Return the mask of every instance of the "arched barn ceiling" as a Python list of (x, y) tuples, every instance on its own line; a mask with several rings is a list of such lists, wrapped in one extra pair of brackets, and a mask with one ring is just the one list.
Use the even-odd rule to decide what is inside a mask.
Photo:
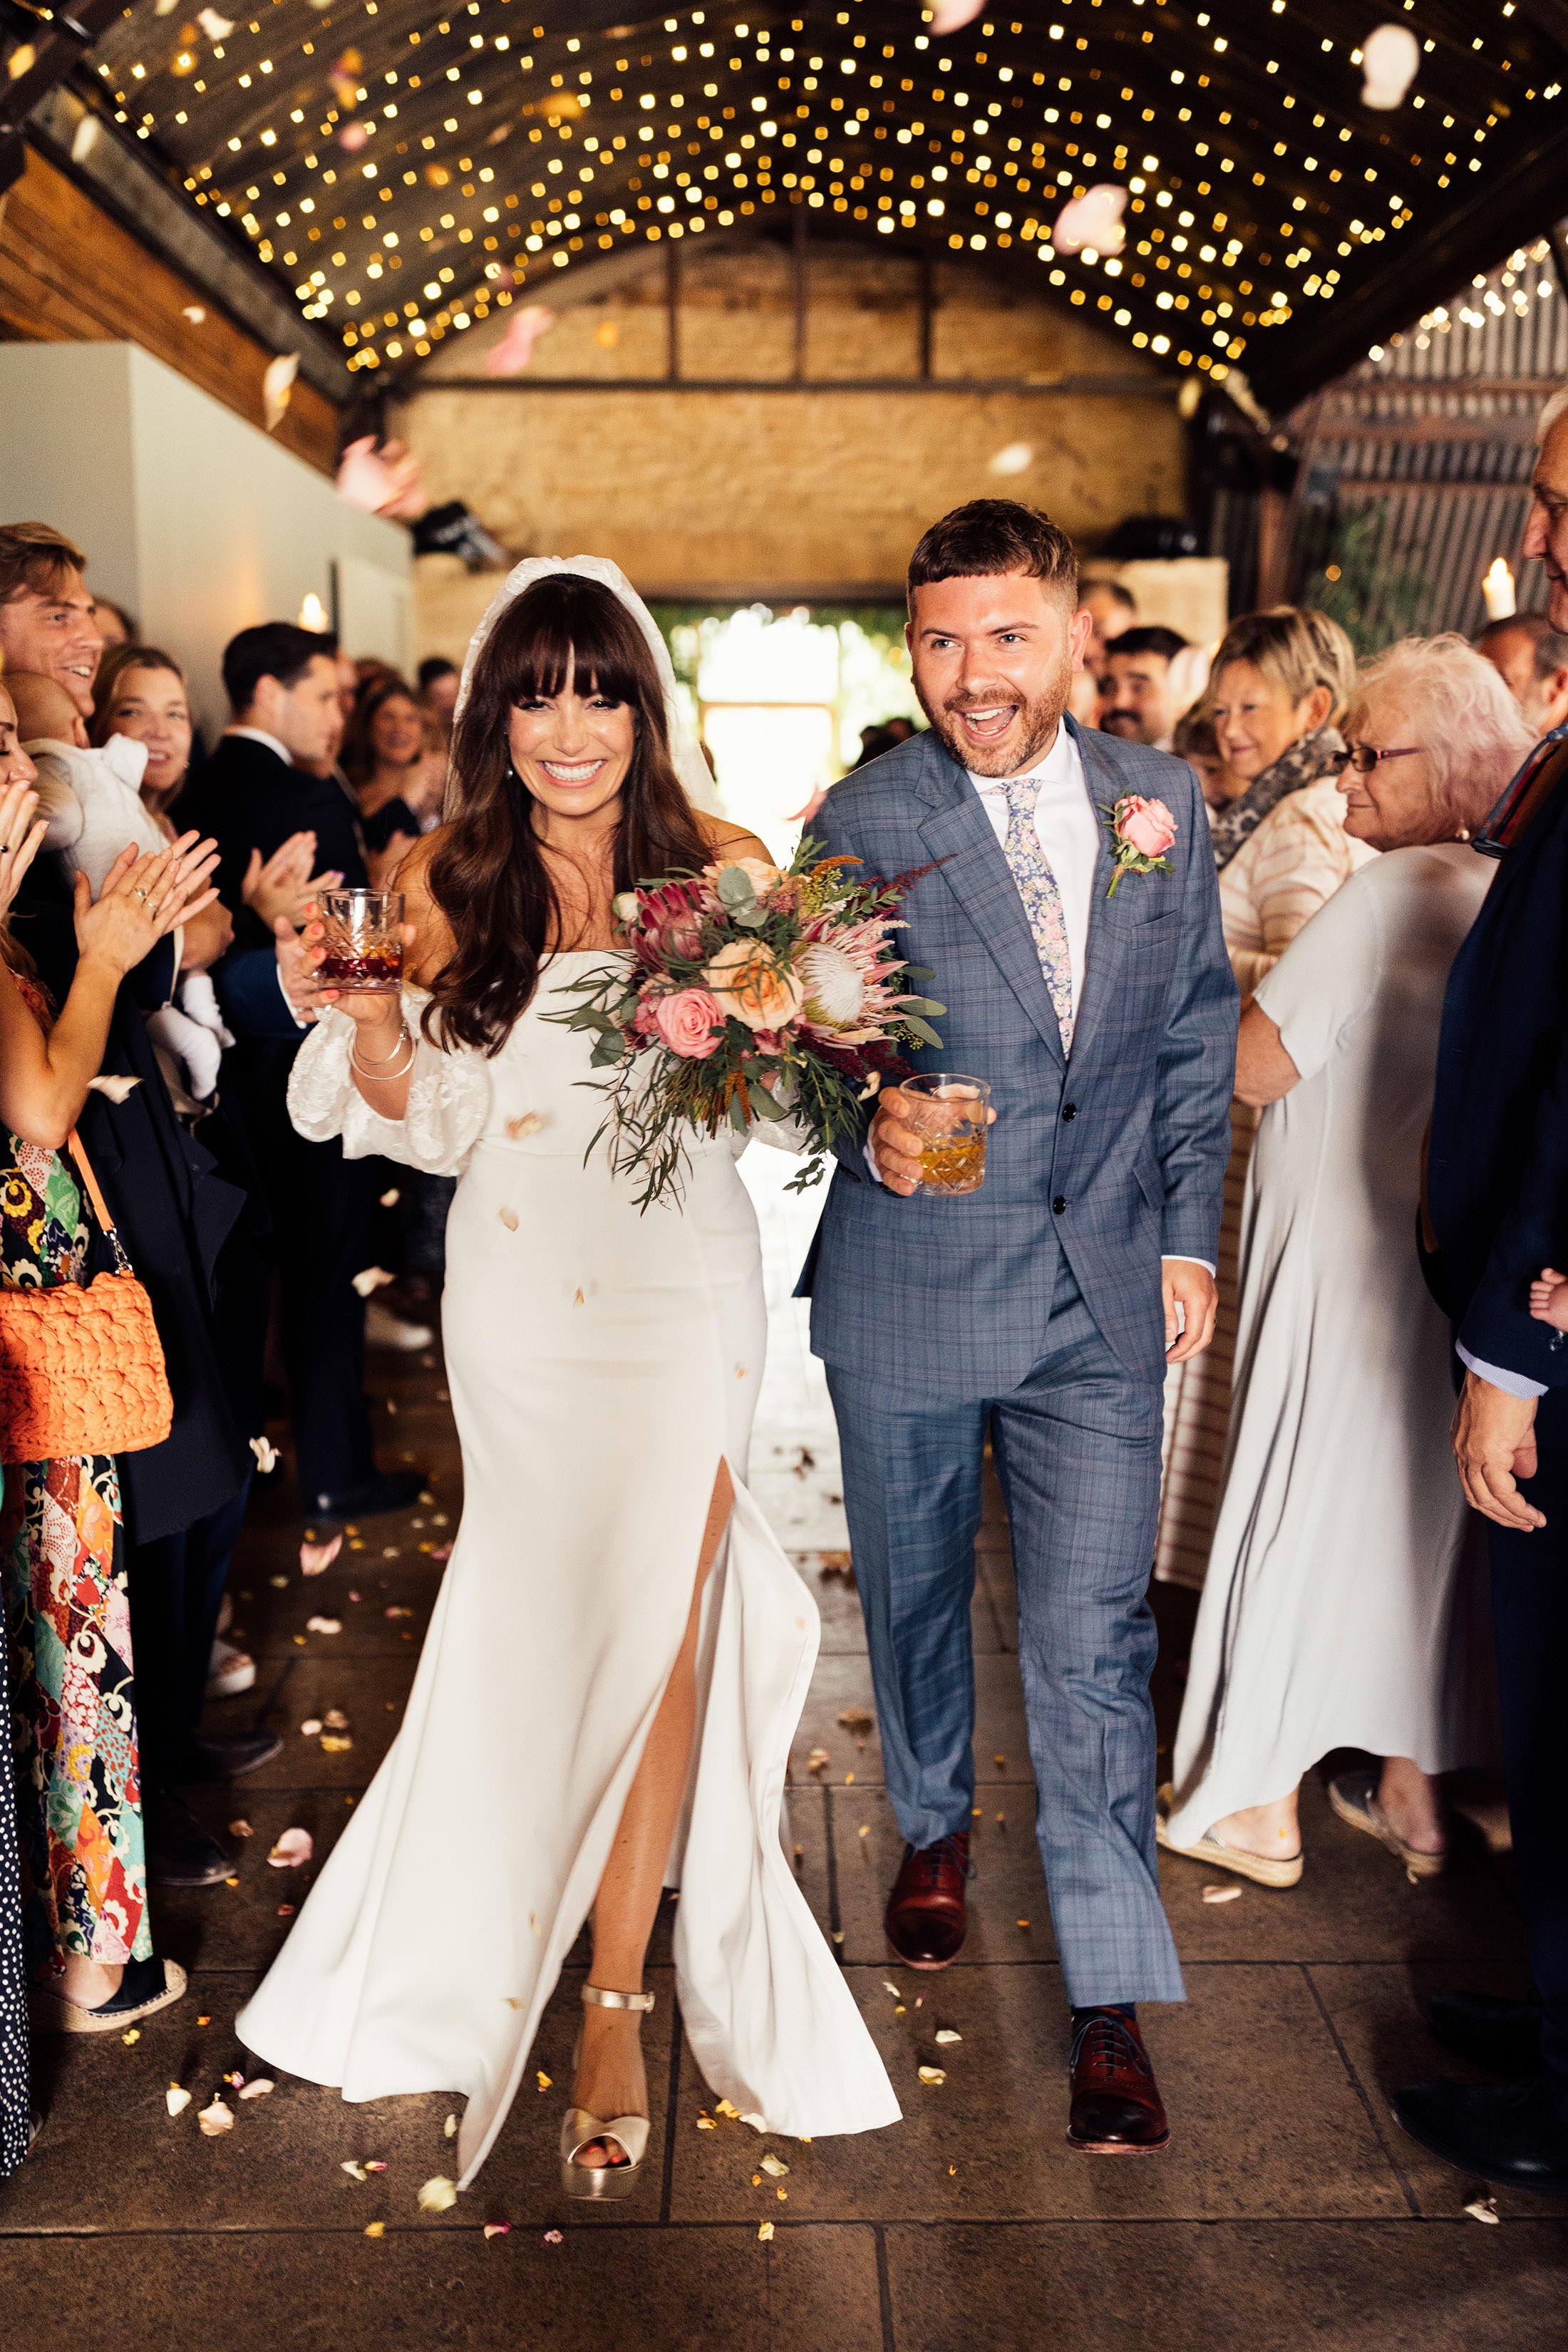
[[(414, 379), (429, 353), (478, 321), (609, 254), (682, 240), (792, 234), (797, 209), (811, 237), (884, 237), (891, 248), (963, 256), (1079, 308), (1174, 370), (1235, 377), (1275, 410), (1338, 373), (1559, 211), (1568, 154), (1568, 0), (1031, 0), (941, 34), (913, 0), (849, 0), (847, 5), (713, 5), (629, 17), (632, 0), (271, 1), (234, 19), (185, 0), (136, 0), (75, 70), (71, 92), (250, 258), (377, 391)], [(1364, 103), (1362, 46), (1382, 17), (1411, 31), (1420, 46), (1415, 82), (1391, 111)], [(1065, 202), (1103, 184), (1127, 192), (1121, 252), (1060, 249), (1052, 236)], [(13, 27), (31, 0), (5, 0)]]

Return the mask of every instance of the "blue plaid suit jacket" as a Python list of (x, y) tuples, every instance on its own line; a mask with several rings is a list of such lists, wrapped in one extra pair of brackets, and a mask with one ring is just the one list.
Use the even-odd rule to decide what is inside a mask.
[(949, 1009), (933, 1022), (943, 1046), (914, 1055), (918, 1067), (963, 1071), (989, 1080), (996, 1113), (983, 1189), (961, 1198), (896, 1197), (871, 1180), (857, 1145), (844, 1146), (799, 1293), (812, 1297), (812, 1348), (827, 1361), (931, 1400), (1001, 1394), (1018, 1385), (1042, 1353), (1063, 1255), (1103, 1337), (1132, 1374), (1158, 1379), (1165, 1354), (1159, 1276), (1163, 1254), (1215, 1260), (1239, 1004), (1224, 943), (1208, 824), (1193, 770), (1167, 755), (1073, 725), (1096, 810), (1133, 791), (1165, 801), (1179, 825), (1168, 875), (1125, 875), (1112, 898), (1109, 832), (1102, 828), (1082, 991), (1069, 1063), (1016, 885), (983, 803), (933, 731), (915, 738), (835, 785), (810, 829), (830, 855), (851, 855), (885, 877), (932, 864), (904, 902), (906, 956), (934, 973), (925, 988)]

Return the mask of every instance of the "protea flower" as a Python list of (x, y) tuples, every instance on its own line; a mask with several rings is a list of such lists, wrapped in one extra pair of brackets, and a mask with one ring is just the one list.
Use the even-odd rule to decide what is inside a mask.
[(837, 1032), (851, 1028), (862, 1013), (867, 993), (868, 973), (860, 961), (836, 944), (819, 943), (808, 947), (797, 959), (796, 971), (805, 988), (805, 1014), (813, 1025)]

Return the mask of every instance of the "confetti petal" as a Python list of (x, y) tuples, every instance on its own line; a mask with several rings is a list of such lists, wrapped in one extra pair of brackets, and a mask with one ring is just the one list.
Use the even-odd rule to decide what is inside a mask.
[(351, 1736), (323, 1731), (321, 1739), (321, 1752), (329, 1754), (342, 1754), (351, 1750), (353, 1743)]
[(1120, 254), (1126, 241), (1122, 215), (1128, 200), (1128, 191), (1113, 184), (1105, 184), (1090, 186), (1082, 196), (1070, 199), (1058, 216), (1051, 238), (1059, 253), (1088, 251), (1103, 256)]
[(367, 1299), (378, 1288), (391, 1283), (395, 1276), (383, 1267), (372, 1265), (353, 1276), (353, 1286), (362, 1299)]
[(254, 1835), (252, 1825), (245, 1819), (237, 1819), (228, 1824), (228, 1833), (237, 1839), (247, 1840)]
[(770, 2151), (760, 2159), (761, 2170), (775, 2180), (787, 2178), (790, 2171), (789, 2166)]
[(337, 1557), (342, 1549), (343, 1536), (341, 1531), (325, 1543), (317, 1543), (307, 1540), (300, 1542), (300, 1564), (302, 1574), (310, 1578), (322, 1574)]
[(555, 311), (543, 304), (531, 304), (513, 311), (504, 335), (486, 358), (486, 373), (492, 377), (512, 376), (522, 373), (530, 364), (537, 341), (556, 324)]
[(141, 2040), (141, 2029), (133, 2027), (123, 2033), (121, 2037), (123, 2044), (127, 2046), (132, 2046)]
[(313, 1614), (307, 1622), (307, 1632), (326, 1635), (340, 1634), (342, 1629), (342, 1620)]
[(552, 2229), (543, 2232), (543, 2242), (552, 2245), (558, 2245), (563, 2242), (563, 2232), (557, 2229)]
[(940, 2085), (947, 2080), (945, 2069), (924, 2064), (918, 2068), (919, 2080), (929, 2085)]
[(487, 2241), (496, 2237), (510, 2234), (511, 2224), (504, 2222), (497, 2223), (492, 2222), (484, 2225), (484, 2235)]
[(264, 373), (262, 388), (265, 428), (268, 433), (274, 432), (287, 414), (299, 365), (299, 353), (289, 353), (277, 355), (268, 363)]
[(340, 2168), (357, 2183), (364, 2183), (368, 2177), (363, 2165), (356, 2160), (351, 2159), (341, 2162)]
[(321, 1718), (310, 1717), (303, 1720), (300, 1727), (302, 1736), (309, 1738), (318, 1737), (323, 1728)]
[(771, 2221), (764, 2221), (758, 2226), (758, 2242), (764, 2243), (772, 2242), (774, 2237), (774, 2223)]
[(1481, 2223), (1494, 2225), (1499, 2224), (1500, 2217), (1497, 2210), (1495, 2198), (1476, 2199), (1463, 2208), (1465, 2215)]
[(268, 1853), (268, 1864), (277, 1869), (295, 1869), (310, 1862), (313, 1854), (313, 1838), (310, 1832), (301, 1828), (292, 1827), (284, 1831)]
[(1202, 1891), (1202, 1901), (1207, 1905), (1225, 1904), (1240, 1898), (1243, 1891), (1237, 1885), (1205, 1885)]
[(257, 1462), (258, 1469), (263, 1475), (269, 1475), (277, 1465), (279, 1457), (269, 1440), (263, 1435), (252, 1438), (249, 1442), (249, 1446)]
[(940, 2046), (952, 2046), (961, 2042), (963, 2037), (957, 2031), (950, 2028), (937, 2029), (934, 2037), (935, 2042)]
[(838, 1713), (837, 1722), (839, 1726), (853, 1734), (868, 1734), (875, 1727), (875, 1719), (872, 1714), (863, 1707), (847, 1707)]
[(818, 1747), (811, 1749), (807, 1761), (807, 1769), (811, 1774), (819, 1775), (826, 1767), (830, 1761), (830, 1752), (825, 1748)]
[(436, 2176), (426, 2181), (417, 2191), (417, 2200), (421, 2210), (431, 2212), (446, 2211), (455, 2206), (458, 2193), (455, 2184), (445, 2176)]
[(739, 2117), (740, 2122), (748, 2126), (760, 2135), (765, 2135), (768, 2127), (763, 2116), (755, 2113), (742, 2113)]
[(234, 21), (226, 19), (213, 7), (205, 6), (198, 14), (196, 22), (213, 41), (225, 41), (234, 29)]
[(192, 2093), (178, 2084), (172, 2084), (164, 2095), (168, 2115), (173, 2118), (181, 2115), (192, 2103)]
[(456, 2114), (447, 2114), (443, 2128), (444, 2137), (449, 2139), (456, 2137), (458, 2129), (458, 2120)]
[(973, 20), (981, 12), (985, 0), (938, 0), (931, 18), (931, 33), (940, 37), (960, 29)]
[(384, 2236), (385, 2225), (384, 2221), (374, 2221), (365, 2227), (363, 2233), (367, 2238), (381, 2239)]
[(349, 1719), (341, 1708), (333, 1707), (327, 1709), (322, 1718), (323, 1728), (332, 1731), (343, 1731), (350, 1727)]
[(244, 2102), (270, 2095), (276, 2088), (275, 2084), (270, 2078), (259, 2077), (243, 2084), (238, 2091), (238, 2097)]
[(205, 322), (206, 313), (205, 308), (194, 304), (182, 307), (182, 316), (194, 326), (199, 326)]
[(199, 2114), (198, 2120), (200, 2130), (205, 2137), (216, 2137), (225, 2135), (233, 2128), (235, 2118), (233, 2111), (222, 2099), (215, 2096), (209, 2105)]

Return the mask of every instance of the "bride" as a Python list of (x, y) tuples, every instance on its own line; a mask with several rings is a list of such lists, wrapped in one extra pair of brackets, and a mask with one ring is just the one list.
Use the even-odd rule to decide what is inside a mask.
[(447, 822), (404, 863), (413, 982), (402, 999), (320, 992), (321, 1023), (297, 1059), (289, 1108), (301, 1133), (460, 1179), (449, 1222), (443, 1335), (465, 1477), (465, 1509), (400, 1733), (237, 2031), (266, 2061), (365, 2101), (398, 2093), (462, 2091), (461, 2186), (472, 2181), (504, 2122), (563, 1960), (591, 1912), (592, 1957), (574, 2080), (561, 2134), (562, 2185), (574, 2197), (615, 2197), (634, 2189), (649, 2133), (640, 2032), (644, 1956), (664, 1883), (680, 1885), (673, 1954), (684, 2026), (709, 2085), (779, 2133), (821, 2137), (892, 2123), (900, 2110), (844, 1979), (795, 1882), (779, 1841), (786, 1758), (818, 1650), (817, 1612), (743, 1485), (765, 1339), (758, 1233), (730, 1138), (693, 1139), (683, 1202), (639, 1212), (592, 1139), (605, 1106), (589, 1079), (590, 1039), (554, 1022), (563, 986), (617, 951), (612, 898), (641, 878), (766, 851), (753, 837), (693, 807), (674, 765), (707, 783), (652, 617), (611, 563), (520, 564), (475, 635), (454, 743)]

